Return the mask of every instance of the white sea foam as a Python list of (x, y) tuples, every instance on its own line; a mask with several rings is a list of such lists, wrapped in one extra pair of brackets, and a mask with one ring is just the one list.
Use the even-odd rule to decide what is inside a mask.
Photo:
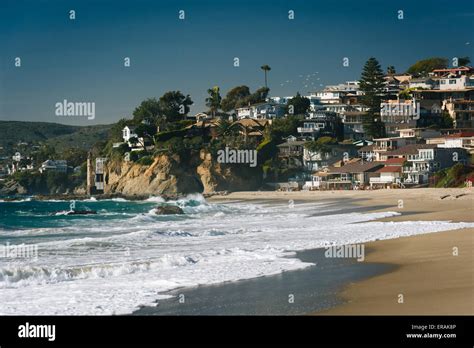
[(453, 223), (441, 221), (380, 222), (375, 220), (386, 217), (397, 216), (398, 212), (352, 213), (321, 216), (321, 212), (338, 208), (323, 204), (297, 204), (293, 209), (287, 206), (257, 205), (242, 203), (218, 205), (206, 203), (200, 195), (166, 203), (181, 206), (188, 215), (176, 217), (157, 216), (151, 213), (123, 219), (98, 223), (81, 219), (79, 224), (62, 228), (45, 228), (11, 232), (15, 236), (31, 239), (35, 236), (42, 236), (37, 241), (39, 256), (36, 261), (12, 260), (7, 263), (0, 260), (0, 314), (129, 314), (141, 305), (152, 305), (157, 299), (166, 297), (163, 292), (177, 287), (218, 283), (269, 275), (311, 266), (293, 257), (295, 251), (342, 244), (355, 243), (470, 227), (474, 227), (474, 223)]
[(10, 200), (4, 201), (6, 200), (0, 200), (0, 203), (18, 203), (25, 202), (29, 202), (33, 199), (30, 197), (26, 198), (17, 200)]

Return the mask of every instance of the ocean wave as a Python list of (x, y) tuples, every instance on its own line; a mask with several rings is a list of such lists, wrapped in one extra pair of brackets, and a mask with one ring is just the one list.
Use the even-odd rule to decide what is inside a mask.
[(42, 267), (28, 266), (8, 268), (0, 268), (0, 288), (17, 288), (31, 285), (48, 284), (52, 284), (72, 281), (80, 279), (102, 279), (132, 274), (139, 272), (146, 272), (153, 268), (165, 269), (167, 268), (182, 267), (195, 264), (200, 260), (195, 256), (183, 256), (166, 254), (156, 259), (152, 260), (126, 262), (115, 264), (89, 265), (65, 267)]
[[(399, 216), (399, 212), (341, 213), (325, 215), (314, 214), (325, 208), (321, 205), (296, 204), (291, 210), (287, 205), (223, 204), (210, 204), (204, 200), (187, 197), (180, 204), (186, 209), (204, 209), (193, 214), (188, 210), (185, 216), (156, 216), (149, 211), (129, 219), (108, 220), (84, 226), (78, 225), (40, 230), (38, 265), (16, 260), (14, 264), (0, 264), (0, 314), (121, 314), (130, 313), (141, 305), (153, 304), (163, 293), (177, 287), (219, 283), (274, 274), (311, 266), (294, 257), (296, 251), (344, 244), (363, 243), (375, 240), (473, 227), (474, 223), (454, 223), (439, 221), (382, 222), (377, 219)], [(62, 233), (60, 238), (43, 236), (48, 233)], [(24, 237), (29, 239), (36, 231), (30, 229)], [(177, 200), (166, 204), (179, 204)]]

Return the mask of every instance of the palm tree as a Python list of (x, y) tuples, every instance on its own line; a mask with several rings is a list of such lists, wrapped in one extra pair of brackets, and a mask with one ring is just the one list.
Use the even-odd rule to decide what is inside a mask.
[(271, 70), (271, 67), (270, 66), (265, 64), (266, 65), (261, 66), (261, 68), (264, 72), (265, 76), (265, 87), (268, 88), (267, 83), (267, 72)]
[(207, 93), (208, 91), (209, 96), (206, 100), (206, 104), (209, 108), (212, 113), (213, 117), (215, 117), (215, 114), (221, 106), (221, 101), (222, 99), (220, 95), (220, 90), (218, 86), (216, 86), (211, 89), (208, 89)]

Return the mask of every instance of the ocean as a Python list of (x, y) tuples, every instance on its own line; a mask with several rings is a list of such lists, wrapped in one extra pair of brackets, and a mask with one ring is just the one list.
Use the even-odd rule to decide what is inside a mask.
[[(313, 266), (313, 262), (297, 257), (297, 252), (337, 245), (351, 244), (468, 227), (473, 227), (474, 223), (455, 223), (444, 221), (379, 222), (375, 220), (401, 214), (397, 212), (378, 212), (354, 211), (347, 205), (326, 201), (308, 203), (302, 202), (244, 202), (210, 203), (197, 193), (175, 201), (165, 202), (183, 208), (185, 215), (156, 215), (153, 208), (166, 203), (159, 197), (141, 201), (128, 201), (123, 199), (97, 200), (92, 199), (75, 202), (75, 210), (95, 210), (97, 215), (66, 215), (72, 202), (23, 200), (14, 202), (0, 201), (0, 248), (25, 245), (35, 247), (38, 254), (29, 257), (0, 254), (0, 315), (93, 315), (130, 314), (145, 306), (155, 306), (157, 301), (173, 298), (173, 289), (208, 285), (280, 274)], [(314, 279), (322, 284), (325, 279)]]

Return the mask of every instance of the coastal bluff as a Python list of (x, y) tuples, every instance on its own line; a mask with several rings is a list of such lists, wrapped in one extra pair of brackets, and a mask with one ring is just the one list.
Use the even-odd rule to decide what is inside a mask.
[(257, 170), (249, 170), (248, 166), (236, 166), (218, 163), (209, 152), (201, 150), (198, 155), (190, 158), (183, 158), (178, 155), (161, 154), (154, 157), (153, 162), (149, 165), (143, 165), (138, 163), (122, 161), (109, 161), (106, 166), (104, 192), (106, 194), (115, 194), (119, 193), (125, 196), (142, 195), (173, 195), (193, 193), (201, 193), (208, 194), (220, 191), (227, 191), (253, 190), (259, 187), (261, 175)]

